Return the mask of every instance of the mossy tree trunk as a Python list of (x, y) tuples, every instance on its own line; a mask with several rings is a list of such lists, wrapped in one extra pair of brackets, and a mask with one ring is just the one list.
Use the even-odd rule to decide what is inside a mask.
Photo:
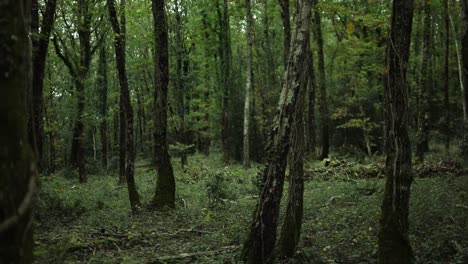
[[(306, 60), (305, 69), (303, 73), (306, 76), (302, 78), (305, 81), (299, 84), (301, 85), (296, 104), (290, 138), (290, 151), (288, 156), (289, 172), (289, 186), (286, 210), (277, 249), (277, 256), (281, 258), (294, 256), (299, 240), (302, 226), (303, 214), (304, 173), (304, 156), (306, 147), (305, 142), (304, 115), (304, 99), (308, 84), (310, 71), (310, 56)], [(310, 42), (308, 39), (308, 43), (307, 54), (310, 54)]]
[(310, 35), (311, 0), (298, 0), (296, 4), (295, 28), (285, 77), (285, 82), (281, 94), (267, 153), (267, 160), (265, 168), (260, 176), (263, 180), (263, 185), (248, 237), (244, 245), (241, 258), (249, 263), (271, 263), (273, 260), (273, 252), (276, 243), (279, 209), (283, 190), (286, 165), (286, 158), (289, 152), (291, 128), (293, 124), (293, 118), (299, 98), (300, 90), (305, 87), (306, 80), (307, 54), (307, 47)]
[(126, 139), (126, 148), (127, 152), (126, 159), (126, 165), (125, 176), (128, 190), (132, 213), (136, 214), (141, 206), (139, 195), (136, 188), (134, 177), (135, 158), (134, 129), (134, 117), (131, 102), (125, 63), (126, 63), (125, 49), (126, 33), (125, 0), (121, 0), (120, 5), (120, 11), (121, 13), (120, 24), (118, 19), (114, 0), (108, 0), (107, 3), (109, 12), (109, 16), (114, 33), (114, 42), (116, 58), (116, 62), (120, 86), (121, 99), (123, 100), (124, 113), (125, 125), (126, 129), (125, 133)]
[(155, 124), (154, 132), (156, 163), (157, 172), (158, 176), (155, 195), (153, 199), (153, 206), (158, 209), (163, 209), (164, 207), (175, 208), (175, 193), (176, 187), (174, 175), (168, 148), (167, 133), (168, 88), (169, 78), (168, 34), (167, 21), (165, 11), (165, 0), (152, 0), (152, 9), (154, 22), (155, 40), (155, 64), (155, 94), (154, 98)]
[(32, 216), (31, 209), (35, 188), (37, 174), (33, 151), (28, 136), (28, 97), (32, 82), (31, 73), (31, 50), (28, 37), (29, 31), (30, 1), (24, 0), (19, 1), (0, 0), (0, 58), (0, 118), (0, 144), (1, 148), (0, 155), (0, 263), (32, 263), (33, 259)]
[(386, 161), (385, 170), (386, 180), (378, 240), (378, 262), (391, 264), (398, 263), (410, 263), (414, 260), (408, 236), (409, 222), (408, 223), (410, 191), (412, 179), (410, 140), (408, 134), (409, 111), (408, 104), (408, 86), (406, 78), (411, 37), (413, 14), (413, 0), (393, 0), (390, 33), (386, 53), (386, 66), (384, 79), (385, 111), (385, 145)]
[(283, 25), (283, 32), (284, 36), (283, 45), (283, 61), (286, 68), (288, 66), (287, 65), (289, 57), (289, 53), (291, 42), (291, 34), (290, 13), (290, 1), (288, 0), (278, 0), (280, 5), (281, 17)]

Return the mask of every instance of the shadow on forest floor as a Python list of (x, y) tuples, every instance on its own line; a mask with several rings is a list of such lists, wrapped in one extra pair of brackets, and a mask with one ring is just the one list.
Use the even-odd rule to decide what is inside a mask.
[[(132, 218), (125, 185), (119, 187), (117, 176), (99, 175), (90, 176), (89, 183), (81, 186), (76, 180), (59, 175), (43, 177), (41, 191), (37, 200), (35, 219), (35, 254), (37, 263), (234, 263), (248, 228), (257, 195), (256, 178), (258, 166), (245, 170), (240, 165), (224, 166), (219, 156), (206, 157), (199, 154), (189, 158), (189, 168), (184, 172), (176, 165), (177, 189), (177, 210), (164, 212), (147, 211), (144, 207), (138, 216)], [(301, 239), (296, 258), (288, 263), (375, 263), (377, 234), (380, 204), (383, 191), (383, 180), (379, 172), (379, 162), (364, 165), (335, 159), (313, 164), (314, 170), (309, 170), (304, 197), (304, 221)], [(410, 214), (410, 237), (418, 263), (468, 263), (468, 208), (467, 204), (468, 178), (465, 173), (442, 170), (439, 175), (431, 170), (431, 177), (415, 178), (412, 190)], [(155, 190), (155, 173), (143, 162), (138, 162), (136, 170), (136, 180), (142, 201), (149, 202)], [(366, 171), (377, 171), (376, 177), (368, 175)]]

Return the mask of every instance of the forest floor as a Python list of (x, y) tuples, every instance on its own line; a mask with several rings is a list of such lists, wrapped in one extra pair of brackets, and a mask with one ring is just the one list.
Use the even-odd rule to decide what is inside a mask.
[[(177, 210), (162, 212), (151, 211), (144, 205), (139, 215), (132, 217), (128, 200), (126, 186), (118, 185), (117, 176), (90, 175), (89, 183), (82, 185), (67, 172), (41, 178), (41, 191), (37, 200), (35, 216), (35, 254), (37, 263), (235, 263), (250, 223), (258, 193), (256, 176), (259, 169), (258, 165), (246, 170), (239, 165), (224, 166), (220, 161), (221, 157), (215, 155), (209, 158), (201, 155), (189, 157), (189, 164), (184, 173), (180, 168), (178, 159), (173, 159), (176, 168), (177, 188)], [(304, 222), (297, 257), (284, 263), (375, 263), (378, 222), (383, 191), (382, 160), (363, 163), (330, 159), (323, 162), (307, 163), (307, 169), (304, 199)], [(462, 169), (454, 173), (449, 163), (436, 163), (444, 169), (433, 170), (430, 165), (416, 169), (427, 177), (416, 177), (412, 188), (410, 214), (410, 237), (418, 263), (468, 263), (468, 176)], [(155, 173), (146, 161), (139, 161), (136, 170), (136, 179), (142, 202), (149, 203), (155, 191)]]

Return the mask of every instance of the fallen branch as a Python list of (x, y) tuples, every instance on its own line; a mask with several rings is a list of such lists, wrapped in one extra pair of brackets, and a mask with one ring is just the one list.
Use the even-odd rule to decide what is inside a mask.
[(232, 251), (236, 250), (241, 247), (238, 245), (230, 245), (232, 246), (228, 246), (222, 247), (216, 250), (188, 253), (181, 253), (177, 255), (165, 256), (160, 257), (156, 258), (156, 261), (167, 261), (184, 259), (202, 256), (207, 256), (216, 254), (220, 252), (227, 251)]

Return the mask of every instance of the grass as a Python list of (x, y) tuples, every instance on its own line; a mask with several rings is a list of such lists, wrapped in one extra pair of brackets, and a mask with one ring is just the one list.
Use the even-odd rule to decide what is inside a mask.
[[(248, 229), (257, 197), (256, 177), (259, 167), (255, 166), (247, 170), (238, 165), (224, 166), (218, 156), (208, 158), (200, 155), (189, 158), (189, 166), (184, 173), (175, 159), (177, 180), (177, 210), (162, 212), (151, 211), (142, 207), (142, 213), (135, 217), (131, 216), (126, 187), (117, 185), (117, 176), (101, 175), (91, 175), (88, 184), (82, 185), (64, 175), (55, 175), (42, 178), (41, 192), (37, 200), (35, 219), (36, 240), (35, 253), (37, 263), (234, 263)], [(287, 262), (291, 263), (375, 263), (376, 256), (378, 223), (383, 187), (383, 179), (335, 179), (329, 180), (308, 180), (305, 187), (304, 220), (302, 235), (296, 258)], [(468, 180), (466, 176), (451, 176), (441, 175), (429, 178), (416, 178), (412, 189), (410, 221), (411, 225), (410, 236), (418, 263), (468, 263), (468, 221), (467, 202)], [(137, 187), (143, 201), (150, 201), (155, 189), (155, 172), (144, 162), (138, 162), (136, 170)]]

